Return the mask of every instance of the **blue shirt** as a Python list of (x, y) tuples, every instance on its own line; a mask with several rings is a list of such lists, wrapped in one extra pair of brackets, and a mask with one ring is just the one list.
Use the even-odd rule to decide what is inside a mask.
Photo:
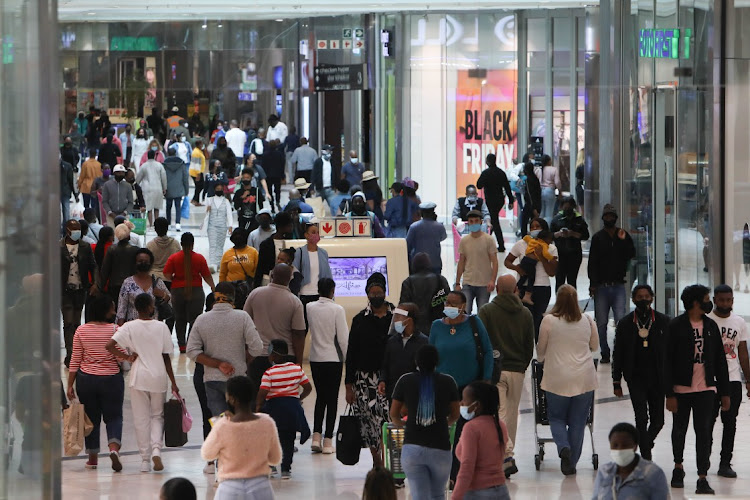
[(419, 209), (418, 204), (411, 199), (400, 195), (387, 200), (384, 218), (388, 223), (389, 228), (399, 228), (403, 227), (408, 228), (412, 223), (415, 214)]
[(432, 269), (437, 270), (442, 270), (441, 247), (440, 243), (448, 237), (444, 226), (440, 223), (436, 221), (423, 219), (412, 224), (409, 229), (406, 237), (409, 257), (410, 260), (417, 253), (424, 252), (428, 254), (432, 265)]
[[(617, 466), (613, 461), (600, 467), (595, 482), (592, 500), (640, 500), (661, 500), (669, 498), (669, 490), (665, 474), (660, 467), (648, 460), (639, 457), (636, 467), (624, 481), (617, 473)], [(613, 492), (613, 488), (616, 493), (616, 498)]]
[[(436, 371), (452, 376), (460, 390), (471, 382), (479, 379), (490, 380), (492, 376), (493, 366), (493, 352), (487, 331), (481, 320), (476, 316), (477, 329), (484, 353), (484, 366), (480, 367), (477, 360), (477, 351), (471, 324), (467, 316), (465, 321), (457, 325), (449, 325), (440, 320), (435, 320), (432, 324), (429, 337), (429, 343), (437, 348), (439, 355), (439, 361)], [(455, 327), (454, 335), (449, 331)]]
[(363, 173), (365, 170), (365, 166), (360, 162), (354, 164), (349, 161), (342, 168), (342, 173), (345, 177), (345, 180), (351, 185), (349, 187), (357, 185), (361, 186)]
[(328, 199), (328, 201), (332, 216), (336, 216), (340, 208), (341, 203), (345, 200), (349, 199), (351, 197), (345, 193), (339, 193)]

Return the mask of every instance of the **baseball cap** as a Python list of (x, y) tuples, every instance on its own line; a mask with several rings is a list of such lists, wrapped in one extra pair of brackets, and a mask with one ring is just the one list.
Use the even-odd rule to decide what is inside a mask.
[(125, 172), (127, 171), (125, 167), (123, 165), (119, 164), (115, 166), (112, 171), (114, 173), (121, 172)]
[(172, 109), (172, 111), (176, 113), (177, 112), (179, 112), (179, 107), (175, 106)]
[(606, 204), (603, 208), (602, 216), (609, 214), (611, 214), (617, 217), (618, 215), (616, 208), (611, 204)]

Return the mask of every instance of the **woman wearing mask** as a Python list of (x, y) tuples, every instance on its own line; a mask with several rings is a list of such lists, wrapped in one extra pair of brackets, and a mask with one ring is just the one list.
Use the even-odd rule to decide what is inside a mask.
[[(562, 187), (558, 168), (553, 165), (552, 158), (548, 155), (544, 155), (541, 160), (542, 164), (542, 176), (541, 180), (542, 196), (542, 204), (541, 217), (545, 219), (549, 225), (551, 221), (554, 213), (555, 206), (557, 199), (561, 197)], [(556, 198), (555, 189), (559, 193)]]
[[(262, 208), (264, 204), (262, 186), (267, 189), (265, 178), (265, 173), (260, 166), (247, 166), (242, 170), (240, 185), (235, 191), (233, 199), (233, 205), (238, 214), (238, 226), (249, 233), (259, 227), (255, 217)], [(247, 157), (246, 164), (252, 162), (251, 157)]]
[(214, 188), (214, 196), (209, 199), (206, 205), (206, 214), (204, 222), (206, 226), (209, 243), (209, 257), (210, 269), (212, 273), (217, 272), (220, 267), (227, 235), (232, 233), (232, 229), (231, 225), (233, 221), (231, 204), (224, 194), (225, 185), (217, 184)]
[(207, 171), (207, 155), (204, 144), (203, 139), (196, 139), (195, 146), (192, 151), (190, 161), (189, 175), (192, 177), (195, 186), (194, 193), (191, 203), (195, 206), (203, 206), (200, 202), (200, 194), (204, 185), (204, 176)]
[[(154, 256), (151, 251), (145, 248), (139, 248), (135, 255), (135, 265), (136, 273), (132, 276), (126, 278), (120, 290), (116, 320), (118, 325), (122, 326), (126, 322), (138, 319), (139, 315), (135, 305), (135, 298), (144, 293), (150, 294), (156, 300), (167, 302), (171, 301), (171, 295), (163, 280), (157, 278), (150, 273), (154, 262)], [(159, 320), (158, 309), (154, 308), (154, 319)]]
[(452, 496), (452, 500), (478, 500), (482, 499), (509, 500), (510, 498), (502, 465), (504, 461), (506, 444), (509, 440), (505, 424), (498, 416), (500, 402), (497, 387), (483, 382), (473, 382), (463, 389), (460, 411), (463, 418), (467, 422), (464, 426), (460, 441), (456, 447), (456, 454), (461, 464)]
[(191, 328), (197, 316), (201, 314), (205, 298), (202, 286), (203, 279), (207, 283), (213, 292), (215, 287), (214, 282), (205, 259), (203, 256), (193, 251), (194, 239), (192, 233), (187, 232), (182, 234), (181, 241), (182, 251), (172, 255), (167, 261), (163, 273), (166, 280), (172, 282), (172, 303), (174, 312), (176, 333), (180, 352), (184, 353), (186, 349), (186, 333), (189, 323)]
[(377, 389), (388, 334), (393, 315), (393, 305), (385, 301), (386, 279), (381, 273), (375, 273), (367, 279), (366, 290), (369, 302), (367, 307), (354, 317), (349, 334), (349, 341), (346, 358), (346, 368), (345, 383), (347, 404), (353, 405), (355, 414), (359, 417), (360, 431), (363, 446), (368, 447), (371, 452), (374, 466), (382, 466), (382, 424), (389, 419), (387, 399)]
[[(167, 190), (167, 175), (163, 165), (154, 160), (156, 155), (152, 150), (147, 153), (148, 160), (140, 167), (136, 176), (135, 181), (141, 188), (145, 203), (149, 226), (153, 225), (153, 219), (159, 217), (159, 210), (164, 202), (164, 197)], [(179, 218), (177, 222), (179, 225)]]
[(135, 135), (135, 139), (133, 140), (132, 151), (132, 164), (137, 172), (142, 162), (142, 158), (149, 148), (149, 144), (152, 138), (148, 137), (144, 128), (139, 128)]
[[(109, 451), (113, 471), (118, 472), (122, 470), (119, 452), (122, 438), (124, 388), (124, 380), (117, 359), (104, 347), (118, 328), (113, 323), (115, 315), (114, 303), (108, 295), (101, 294), (91, 299), (91, 321), (77, 328), (73, 340), (73, 350), (69, 368), (67, 397), (71, 400), (75, 399), (77, 394), (94, 428), (85, 438), (85, 445), (89, 458), (85, 465), (85, 469), (96, 469), (98, 465), (98, 456), (100, 449), (100, 426), (103, 418), (106, 426)], [(135, 356), (128, 361), (135, 362)]]
[(599, 468), (594, 486), (593, 500), (602, 500), (631, 499), (648, 500), (660, 500), (669, 498), (669, 491), (665, 474), (659, 466), (652, 462), (643, 458), (636, 453), (639, 443), (639, 434), (636, 428), (628, 423), (619, 423), (612, 428), (609, 434), (610, 454), (613, 460)]
[(145, 163), (148, 159), (148, 151), (153, 151), (155, 155), (154, 160), (158, 162), (163, 164), (165, 159), (161, 146), (158, 140), (154, 138), (149, 140), (148, 150), (143, 153), (140, 158), (140, 164)]
[[(248, 236), (246, 230), (237, 227), (232, 233), (230, 239), (234, 247), (226, 251), (221, 259), (220, 270), (220, 282), (227, 281), (238, 281), (243, 280), (247, 282), (250, 289), (252, 289), (258, 261), (258, 254), (257, 250), (247, 244)], [(241, 307), (244, 304), (236, 304)]]
[(537, 347), (538, 359), (545, 366), (540, 388), (546, 392), (550, 429), (561, 459), (561, 470), (564, 475), (576, 474), (576, 466), (581, 454), (585, 428), (593, 400), (593, 394), (598, 384), (592, 352), (599, 350), (599, 339), (596, 325), (591, 318), (581, 313), (576, 291), (571, 285), (563, 285), (557, 292), (556, 302), (551, 312), (542, 321)]
[(211, 160), (209, 163), (208, 172), (204, 178), (204, 194), (203, 196), (204, 202), (206, 197), (210, 198), (214, 196), (216, 186), (221, 185), (225, 187), (228, 186), (228, 178), (222, 169), (220, 160)]
[[(304, 237), (307, 242), (307, 244), (299, 248), (295, 256), (293, 265), (299, 270), (303, 277), (299, 297), (304, 307), (310, 302), (317, 301), (319, 297), (318, 290), (318, 280), (321, 278), (332, 278), (332, 273), (330, 268), (328, 254), (326, 250), (318, 246), (320, 239), (318, 224), (305, 224)], [(307, 326), (307, 312), (305, 307), (305, 318)]]
[(227, 177), (227, 179), (235, 177), (236, 162), (236, 158), (233, 152), (229, 147), (225, 137), (220, 137), (217, 141), (216, 147), (211, 155), (210, 160), (219, 160), (221, 163), (221, 169)]
[(403, 414), (408, 415), (401, 457), (403, 468), (410, 485), (413, 500), (444, 498), (446, 484), (449, 478), (452, 460), (449, 428), (459, 417), (459, 396), (456, 383), (452, 377), (436, 372), (439, 354), (435, 346), (425, 345), (418, 350), (416, 356), (417, 371), (403, 375), (398, 381), (394, 389), (390, 412), (391, 422), (398, 427), (404, 427)]

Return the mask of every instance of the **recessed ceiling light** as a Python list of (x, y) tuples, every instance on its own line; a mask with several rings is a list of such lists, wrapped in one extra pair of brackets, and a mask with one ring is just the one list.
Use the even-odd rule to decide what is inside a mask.
[(283, 19), (277, 19), (274, 21), (278, 22), (282, 22), (285, 20)]
[(95, 12), (87, 12), (87, 15), (95, 15)]
[(222, 22), (220, 20), (218, 24), (217, 23), (217, 28), (222, 28), (223, 26)]

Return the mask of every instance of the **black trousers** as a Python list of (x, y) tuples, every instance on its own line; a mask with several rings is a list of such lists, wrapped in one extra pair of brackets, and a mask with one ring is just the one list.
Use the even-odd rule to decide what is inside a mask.
[(310, 182), (311, 180), (312, 174), (312, 170), (305, 170), (303, 171), (297, 171), (295, 176), (295, 180), (299, 178), (303, 178), (307, 181), (305, 182)]
[(720, 414), (723, 427), (722, 440), (722, 444), (720, 456), (720, 465), (730, 465), (732, 459), (736, 430), (736, 422), (740, 405), (742, 401), (742, 383), (737, 381), (732, 381), (730, 384), (730, 408), (727, 412), (720, 411), (721, 403), (721, 398), (717, 393), (714, 408), (714, 415), (711, 421), (711, 430), (712, 432), (717, 418)]
[(314, 421), (313, 432), (323, 433), (323, 421), (325, 416), (326, 424), (324, 438), (333, 438), (334, 430), (336, 421), (338, 398), (342, 375), (342, 369), (343, 363), (339, 362), (310, 362), (311, 371), (316, 393), (316, 398), (314, 412)]
[[(267, 177), (266, 181), (268, 185), (270, 193), (268, 194), (272, 194), (272, 198), (275, 195), (276, 205), (280, 209), (281, 190), (281, 185), (282, 177)], [(271, 202), (271, 208), (273, 208), (273, 202)]]
[(577, 278), (580, 267), (582, 263), (582, 253), (559, 253), (559, 262), (556, 274), (556, 291), (564, 284), (569, 284), (575, 288), (577, 288)]
[(502, 230), (499, 219), (499, 211), (501, 211), (503, 207), (503, 204), (498, 205), (496, 204), (488, 204), (487, 205), (490, 216), (492, 227), (493, 225), (493, 233), (497, 241), (499, 250), (501, 252), (505, 251), (505, 248)]
[(710, 457), (712, 441), (711, 432), (713, 427), (714, 409), (716, 394), (711, 390), (697, 393), (677, 394), (678, 410), (673, 415), (672, 444), (675, 464), (682, 464), (686, 433), (687, 433), (691, 411), (693, 418), (693, 425), (696, 437), (696, 461), (698, 475), (706, 475), (710, 467)]
[(81, 324), (81, 318), (83, 309), (88, 295), (86, 290), (82, 289), (66, 291), (62, 291), (61, 302), (61, 310), (63, 321), (63, 329), (66, 353), (64, 362), (65, 366), (69, 366), (73, 348), (73, 338), (76, 330)]
[(200, 194), (204, 186), (204, 180), (202, 172), (197, 177), (193, 177), (195, 186), (194, 195), (192, 199), (196, 203), (200, 201)]
[(307, 317), (307, 312), (306, 305), (311, 302), (318, 301), (320, 296), (318, 295), (300, 295), (299, 297), (301, 301), (303, 306), (303, 312), (305, 321), (306, 329), (307, 330), (309, 329), (309, 325)]
[(293, 459), (296, 436), (296, 431), (279, 429), (278, 432), (280, 442), (282, 450), (282, 457), (281, 468), (282, 472), (291, 471), (291, 467)]
[(208, 406), (206, 392), (203, 377), (204, 379), (204, 366), (196, 361), (193, 379), (193, 384), (198, 397), (202, 413), (203, 431), (204, 439), (207, 437), (211, 429), (211, 426), (209, 420), (212, 415)]
[[(170, 332), (171, 335), (171, 333), (175, 324), (175, 320), (174, 315), (172, 317), (165, 320), (164, 321)], [(171, 281), (163, 281), (165, 285), (170, 292), (171, 294)], [(204, 393), (205, 395), (205, 390)]]
[(255, 388), (256, 394), (260, 387), (262, 377), (266, 370), (271, 367), (271, 365), (267, 356), (260, 356), (253, 359), (253, 360), (248, 366), (247, 374), (253, 383)]
[(664, 425), (665, 396), (658, 384), (651, 384), (644, 382), (636, 381), (628, 382), (631, 401), (634, 410), (636, 426), (640, 436), (640, 447), (641, 455), (648, 460), (651, 460), (652, 455), (651, 451), (653, 447), (655, 439)]

